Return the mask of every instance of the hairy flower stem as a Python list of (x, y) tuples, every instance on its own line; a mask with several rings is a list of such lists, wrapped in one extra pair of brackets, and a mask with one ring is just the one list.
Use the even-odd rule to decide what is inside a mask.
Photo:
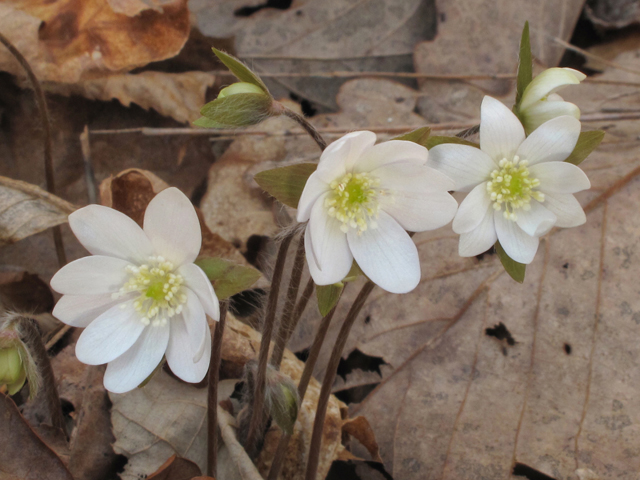
[(272, 278), (270, 292), (263, 327), (261, 343), (258, 360), (258, 365), (255, 384), (255, 391), (253, 404), (245, 448), (250, 456), (254, 456), (257, 452), (255, 451), (258, 438), (262, 435), (262, 431), (265, 419), (264, 410), (264, 397), (266, 374), (269, 350), (274, 324), (280, 285), (282, 279), (288, 248), (296, 231), (292, 231), (283, 238), (280, 245)]
[(323, 429), (326, 412), (337, 370), (342, 354), (345, 345), (351, 329), (359, 313), (365, 302), (375, 285), (372, 281), (368, 281), (363, 287), (352, 305), (344, 321), (331, 354), (323, 382), (317, 406), (310, 446), (307, 466), (305, 480), (315, 480), (317, 474)]
[(211, 477), (216, 477), (217, 473), (217, 452), (218, 448), (217, 419), (219, 372), (220, 367), (222, 342), (228, 307), (228, 301), (223, 301), (220, 305), (220, 319), (216, 324), (213, 336), (212, 347), (209, 370), (207, 406), (208, 412), (207, 425), (208, 429), (207, 438), (207, 475)]
[[(25, 71), (31, 83), (35, 93), (36, 100), (40, 114), (44, 135), (44, 156), (45, 172), (47, 191), (52, 194), (56, 193), (52, 149), (52, 139), (49, 114), (44, 93), (39, 82), (27, 60), (20, 52), (4, 35), (0, 34), (0, 41), (16, 59)], [(55, 226), (52, 230), (59, 267), (61, 268), (67, 264), (60, 226)]]
[(313, 139), (317, 144), (323, 152), (327, 145), (324, 139), (320, 134), (304, 117), (289, 109), (284, 107), (282, 114), (292, 119), (298, 123)]
[(292, 272), (288, 288), (287, 296), (283, 310), (270, 362), (273, 367), (279, 369), (284, 353), (286, 345), (297, 324), (294, 320), (293, 314), (302, 275), (304, 268), (305, 255), (304, 240), (304, 232), (298, 240), (298, 244), (292, 268)]
[[(300, 405), (302, 405), (303, 400), (322, 347), (327, 333), (339, 301), (336, 304), (326, 316), (322, 319), (309, 352), (309, 356), (306, 361), (298, 386), (298, 392), (300, 399)], [(285, 455), (291, 436), (283, 433), (279, 441), (270, 471), (269, 470), (268, 480), (277, 480), (284, 462)]]
[(66, 435), (66, 427), (60, 401), (55, 382), (54, 373), (50, 361), (35, 320), (24, 317), (19, 317), (16, 322), (18, 331), (22, 341), (34, 360), (41, 383), (40, 387), (36, 396), (34, 402), (45, 405), (49, 414), (52, 426), (61, 429)]

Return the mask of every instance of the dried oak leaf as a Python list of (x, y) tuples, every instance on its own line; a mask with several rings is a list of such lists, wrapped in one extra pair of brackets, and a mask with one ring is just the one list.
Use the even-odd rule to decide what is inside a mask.
[(49, 193), (37, 186), (24, 182), (0, 176), (0, 246), (16, 242), (31, 235), (41, 232), (49, 228), (67, 222), (67, 216), (75, 210), (75, 206), (56, 196)]
[[(106, 73), (126, 71), (176, 55), (187, 40), (190, 28), (187, 0), (176, 0), (162, 5), (161, 9), (145, 9), (133, 16), (117, 13), (104, 0), (73, 0), (65, 2), (52, 2), (45, 0), (8, 0), (0, 4), (0, 29), (26, 58), (41, 81), (71, 83), (101, 76)], [(0, 53), (0, 68), (23, 77), (24, 72), (12, 56), (4, 49)], [(120, 5), (139, 4), (139, 0), (121, 1)]]
[(0, 477), (4, 480), (40, 480), (45, 478), (49, 480), (73, 480), (72, 476), (56, 453), (43, 442), (39, 435), (34, 432), (21, 415), (13, 401), (7, 396), (0, 393)]
[(173, 455), (155, 472), (148, 476), (146, 480), (190, 480), (201, 475), (200, 468), (194, 463), (186, 459)]

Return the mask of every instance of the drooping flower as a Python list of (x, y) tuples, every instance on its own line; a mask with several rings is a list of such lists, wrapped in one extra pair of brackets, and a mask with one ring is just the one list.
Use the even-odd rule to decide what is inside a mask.
[(198, 217), (190, 201), (177, 188), (168, 188), (154, 197), (146, 209), (143, 230), (129, 217), (109, 207), (90, 205), (69, 215), (70, 226), (77, 238), (92, 255), (70, 263), (57, 272), (51, 281), (52, 288), (63, 295), (52, 314), (65, 323), (75, 327), (86, 327), (77, 341), (76, 356), (83, 363), (95, 365), (108, 363), (104, 379), (105, 388), (119, 394), (135, 388), (151, 374), (165, 356), (172, 371), (183, 380), (194, 383), (201, 381), (208, 370), (211, 347), (210, 331), (206, 316), (219, 320), (219, 303), (210, 282), (202, 270), (193, 263), (199, 253), (202, 239)]
[(534, 78), (524, 90), (519, 108), (519, 115), (528, 135), (545, 122), (560, 116), (568, 115), (580, 120), (580, 110), (575, 104), (564, 101), (562, 97), (555, 92), (567, 86), (578, 84), (587, 77), (582, 72), (569, 68), (559, 68), (555, 67), (546, 70)]
[(580, 132), (580, 122), (571, 116), (561, 116), (544, 123), (525, 139), (523, 126), (514, 114), (498, 100), (485, 96), (481, 108), (480, 149), (465, 145), (441, 144), (430, 150), (430, 164), (455, 181), (455, 190), (469, 193), (462, 202), (453, 221), (453, 230), (460, 235), (459, 252), (462, 257), (474, 256), (487, 251), (498, 239), (508, 255), (519, 263), (528, 264), (533, 260), (539, 244), (539, 237), (547, 233), (555, 225), (561, 227), (574, 227), (586, 222), (585, 213), (573, 194), (591, 187), (588, 178), (580, 168), (564, 161), (574, 149)]
[(446, 192), (452, 189), (453, 181), (426, 165), (429, 150), (413, 142), (394, 140), (375, 145), (376, 135), (368, 130), (348, 134), (330, 145), (323, 152), (316, 171), (309, 177), (299, 202), (297, 218), (300, 222), (309, 221), (305, 234), (306, 257), (314, 282), (319, 285), (333, 284), (341, 281), (350, 271), (354, 259), (365, 274), (380, 287), (392, 293), (406, 293), (415, 288), (420, 280), (420, 266), (417, 249), (407, 231), (416, 232), (436, 229), (450, 222), (456, 211), (456, 201)]

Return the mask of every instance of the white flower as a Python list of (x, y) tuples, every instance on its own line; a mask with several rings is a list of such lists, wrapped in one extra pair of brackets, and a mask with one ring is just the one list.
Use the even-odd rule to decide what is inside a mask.
[(587, 77), (584, 74), (571, 68), (551, 68), (544, 71), (533, 79), (523, 93), (519, 109), (519, 114), (528, 135), (545, 122), (559, 116), (568, 115), (580, 120), (580, 110), (575, 104), (565, 101), (555, 92), (567, 86), (578, 84)]
[(219, 304), (210, 282), (202, 270), (193, 263), (201, 248), (201, 231), (197, 215), (189, 199), (176, 188), (168, 188), (154, 197), (146, 209), (143, 230), (129, 217), (109, 207), (90, 205), (69, 215), (70, 227), (83, 246), (93, 255), (76, 260), (63, 267), (51, 280), (52, 288), (63, 295), (53, 311), (54, 316), (72, 327), (86, 327), (77, 341), (76, 356), (81, 362), (92, 365), (108, 363), (103, 383), (110, 392), (121, 393), (135, 388), (151, 374), (165, 355), (170, 368), (181, 379), (194, 383), (201, 381), (208, 370), (211, 348), (210, 331), (206, 316), (219, 320)]
[(453, 189), (453, 182), (442, 174), (426, 166), (429, 150), (413, 142), (393, 140), (374, 146), (377, 135), (366, 130), (346, 135), (326, 148), (321, 157), (316, 171), (309, 177), (299, 202), (297, 219), (301, 222), (309, 221), (305, 234), (306, 257), (314, 282), (320, 286), (340, 282), (348, 274), (354, 259), (365, 274), (380, 287), (392, 293), (406, 293), (415, 288), (420, 280), (420, 266), (417, 249), (406, 230), (416, 232), (439, 228), (450, 222), (456, 211), (456, 202), (446, 191)]
[(533, 260), (538, 247), (539, 237), (545, 234), (555, 225), (562, 227), (573, 227), (586, 223), (586, 217), (580, 205), (572, 194), (590, 187), (589, 179), (579, 167), (563, 162), (572, 152), (577, 142), (580, 131), (580, 122), (571, 116), (558, 117), (543, 124), (526, 139), (522, 124), (509, 109), (496, 99), (486, 96), (482, 102), (480, 130), (480, 149), (464, 145), (444, 144), (431, 148), (431, 165), (455, 180), (455, 190), (470, 192), (461, 204), (453, 222), (453, 230), (460, 235), (459, 252), (461, 256), (474, 256), (487, 251), (498, 239), (508, 255), (517, 262), (528, 264)]

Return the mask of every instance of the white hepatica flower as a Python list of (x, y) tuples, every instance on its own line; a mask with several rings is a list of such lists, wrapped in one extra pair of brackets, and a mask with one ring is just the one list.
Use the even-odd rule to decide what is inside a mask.
[(349, 273), (354, 258), (362, 270), (375, 284), (392, 293), (406, 293), (415, 288), (420, 280), (420, 266), (417, 249), (406, 230), (416, 232), (439, 228), (450, 222), (456, 211), (456, 201), (446, 192), (452, 189), (453, 181), (426, 165), (429, 150), (413, 142), (393, 140), (374, 146), (377, 135), (366, 130), (346, 135), (326, 148), (321, 157), (316, 171), (309, 177), (299, 202), (297, 219), (301, 222), (309, 221), (305, 234), (306, 257), (315, 284), (326, 285), (340, 282)]
[(63, 295), (52, 312), (58, 319), (73, 327), (86, 327), (77, 341), (76, 356), (81, 362), (92, 365), (108, 364), (104, 378), (105, 387), (111, 392), (120, 393), (133, 389), (146, 379), (160, 363), (164, 355), (173, 372), (184, 381), (195, 383), (201, 381), (208, 370), (211, 348), (210, 331), (206, 316), (219, 320), (219, 304), (210, 282), (202, 270), (193, 263), (201, 248), (201, 231), (197, 215), (189, 199), (176, 188), (168, 188), (154, 197), (146, 209), (143, 230), (129, 217), (111, 208), (95, 205), (84, 207), (69, 215), (70, 226), (77, 238), (92, 255), (70, 263), (57, 272), (51, 281), (52, 288)]
[(431, 165), (455, 180), (455, 190), (470, 192), (461, 204), (453, 221), (453, 230), (460, 235), (459, 252), (461, 256), (474, 256), (487, 251), (498, 239), (508, 255), (517, 262), (528, 264), (533, 260), (538, 247), (539, 237), (545, 234), (555, 225), (562, 227), (574, 227), (586, 222), (585, 212), (572, 194), (590, 188), (589, 179), (579, 167), (563, 162), (575, 148), (580, 131), (580, 122), (571, 116), (558, 117), (543, 124), (526, 139), (522, 124), (509, 109), (496, 99), (486, 96), (481, 106), (480, 149), (465, 145), (441, 144), (430, 150)]
[(519, 109), (519, 114), (528, 135), (547, 121), (559, 116), (568, 115), (580, 119), (580, 110), (575, 104), (564, 101), (562, 97), (555, 92), (567, 86), (578, 84), (587, 77), (582, 72), (569, 68), (560, 68), (554, 67), (544, 71), (532, 80), (523, 93)]

